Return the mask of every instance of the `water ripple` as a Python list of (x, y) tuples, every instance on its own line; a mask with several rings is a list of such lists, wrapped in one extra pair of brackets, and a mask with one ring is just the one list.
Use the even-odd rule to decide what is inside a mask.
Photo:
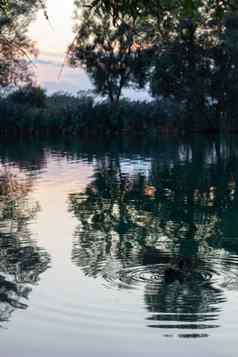
[[(119, 269), (116, 272), (111, 269), (102, 274), (108, 288), (141, 289), (144, 295), (144, 300), (146, 308), (150, 315), (145, 319), (149, 322), (146, 327), (164, 329), (166, 338), (175, 336), (165, 332), (171, 330), (176, 331), (176, 336), (181, 338), (204, 337), (208, 337), (208, 333), (204, 333), (201, 331), (219, 328), (219, 320), (222, 309), (222, 304), (226, 302), (226, 292), (229, 290), (238, 290), (238, 274), (237, 269), (238, 261), (237, 257), (226, 257), (210, 256), (203, 260), (200, 259), (195, 262), (191, 270), (182, 271), (175, 267), (176, 258), (172, 257), (166, 259), (166, 263), (162, 262), (160, 264), (144, 265)], [(174, 269), (174, 275), (170, 282), (166, 280), (166, 275), (169, 269)], [(186, 333), (179, 333), (180, 330), (187, 330)], [(194, 330), (199, 331), (198, 333), (190, 333)], [(172, 261), (169, 265), (167, 261)]]

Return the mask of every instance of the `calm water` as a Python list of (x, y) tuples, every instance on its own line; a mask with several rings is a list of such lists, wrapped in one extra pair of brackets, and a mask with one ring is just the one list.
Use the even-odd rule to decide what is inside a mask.
[(1, 353), (3, 357), (68, 356), (192, 356), (237, 356), (238, 276), (238, 163), (238, 145), (236, 138), (222, 139), (209, 139), (193, 138), (189, 141), (160, 139), (156, 142), (130, 142), (99, 145), (86, 143), (35, 143), (23, 144), (1, 143), (0, 148), (1, 167), (0, 174), (0, 334)]

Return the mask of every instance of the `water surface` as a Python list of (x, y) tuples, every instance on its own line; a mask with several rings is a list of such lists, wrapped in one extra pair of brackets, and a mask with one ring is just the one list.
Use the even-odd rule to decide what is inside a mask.
[(212, 138), (193, 138), (189, 140), (161, 139), (153, 143), (139, 140), (99, 144), (78, 141), (72, 142), (13, 144), (5, 142), (0, 145), (1, 170), (0, 175), (0, 341), (3, 356), (114, 356), (157, 355), (168, 356), (236, 356), (236, 343), (238, 283), (238, 222), (237, 217), (238, 199), (237, 190), (238, 168), (237, 164), (238, 146), (235, 138), (224, 139)]

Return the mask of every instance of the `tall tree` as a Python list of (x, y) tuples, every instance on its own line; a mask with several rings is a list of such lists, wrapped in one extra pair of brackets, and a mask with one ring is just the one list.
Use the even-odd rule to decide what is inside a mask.
[(122, 15), (128, 15), (136, 17), (145, 14), (153, 14), (159, 16), (164, 16), (169, 13), (176, 12), (177, 16), (194, 16), (200, 13), (203, 7), (215, 9), (214, 16), (220, 14), (228, 9), (233, 10), (237, 9), (237, 4), (236, 0), (229, 0), (231, 1), (223, 0), (218, 1), (216, 0), (149, 0), (151, 1), (143, 0), (88, 0), (86, 5), (90, 8), (94, 8), (96, 7), (108, 12), (112, 12), (117, 19)]
[[(151, 78), (151, 91), (154, 96), (160, 96), (169, 97), (180, 103), (181, 112), (184, 114), (182, 124), (197, 130), (201, 128), (206, 128), (220, 130), (226, 125), (225, 120), (229, 117), (230, 125), (232, 125), (233, 118), (237, 115), (237, 107), (235, 98), (238, 94), (237, 79), (238, 75), (237, 66), (237, 57), (238, 49), (237, 45), (238, 29), (238, 11), (231, 13), (227, 12), (219, 21), (211, 21), (205, 12), (199, 23), (194, 23), (191, 19), (187, 19), (179, 24), (176, 34), (161, 44), (162, 51), (158, 52)], [(193, 122), (190, 121), (192, 116)]]
[(141, 86), (145, 85), (146, 79), (146, 70), (149, 59), (149, 55), (151, 48), (149, 37), (150, 32), (146, 26), (139, 21), (133, 21), (129, 19), (125, 19), (114, 25), (113, 18), (110, 14), (102, 14), (95, 9), (93, 10), (86, 8), (82, 9), (82, 4), (76, 4), (76, 10), (80, 10), (76, 17), (76, 24), (75, 28), (76, 36), (74, 43), (69, 47), (69, 58), (71, 65), (76, 66), (80, 65), (86, 69), (95, 87), (95, 91), (103, 96), (107, 96), (112, 103), (118, 102), (122, 92), (122, 89), (136, 82)]
[(30, 57), (36, 53), (35, 45), (33, 41), (31, 41), (27, 35), (27, 31), (30, 23), (34, 17), (34, 15), (38, 9), (44, 5), (44, 0), (41, 1), (37, 0), (2, 0), (0, 3), (0, 87), (5, 87), (12, 84), (15, 85), (30, 82), (32, 73), (29, 69)]

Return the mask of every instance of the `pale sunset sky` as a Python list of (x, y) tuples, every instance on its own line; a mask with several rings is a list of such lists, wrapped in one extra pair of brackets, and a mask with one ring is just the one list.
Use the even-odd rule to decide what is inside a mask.
[[(84, 90), (92, 90), (93, 87), (88, 78), (87, 74), (81, 68), (73, 69), (66, 66), (60, 78), (59, 77), (60, 70), (64, 61), (66, 51), (68, 46), (74, 38), (74, 35), (72, 30), (73, 24), (74, 0), (47, 0), (47, 9), (50, 21), (50, 25), (44, 17), (43, 11), (39, 11), (34, 22), (31, 24), (29, 32), (31, 39), (35, 41), (39, 50), (39, 55), (36, 61), (36, 76), (39, 84), (45, 88), (46, 88), (49, 94), (59, 91), (63, 91), (73, 93)], [(141, 90), (139, 91), (125, 90), (124, 95), (133, 99), (147, 99), (149, 98), (148, 94)]]
[(44, 16), (42, 11), (39, 12), (36, 19), (32, 24), (30, 30), (30, 36), (37, 41), (39, 47), (42, 52), (57, 54), (63, 54), (67, 48), (68, 44), (72, 41), (73, 37), (72, 26), (73, 28), (73, 19), (72, 21), (73, 13), (73, 0), (47, 0), (47, 9), (50, 20), (51, 26), (47, 21)]
[(48, 93), (52, 93), (58, 91), (65, 91), (75, 93), (80, 90), (90, 90), (92, 87), (85, 72), (80, 69), (77, 70), (65, 67), (60, 79), (58, 78), (61, 67), (64, 62), (65, 55), (68, 46), (71, 42), (74, 36), (72, 31), (73, 23), (72, 19), (74, 6), (73, 5), (74, 0), (47, 0), (47, 11), (49, 16), (50, 24), (44, 17), (43, 11), (39, 11), (34, 22), (31, 24), (29, 32), (31, 39), (35, 41), (39, 50), (39, 55), (36, 64), (36, 73), (37, 79), (40, 85), (47, 89)]

